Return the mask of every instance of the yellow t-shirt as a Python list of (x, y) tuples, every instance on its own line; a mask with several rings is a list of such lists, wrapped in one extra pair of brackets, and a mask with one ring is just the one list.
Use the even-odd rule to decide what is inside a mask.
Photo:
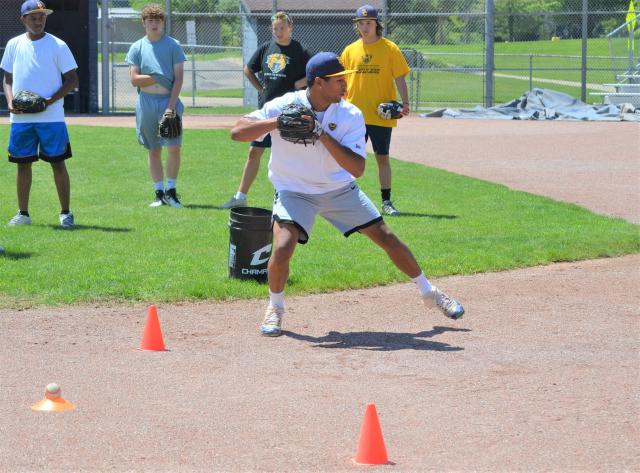
[(366, 44), (360, 39), (347, 46), (341, 54), (341, 59), (346, 69), (357, 70), (357, 73), (346, 75), (348, 89), (346, 99), (358, 107), (363, 113), (366, 124), (388, 127), (395, 127), (398, 120), (391, 120), (380, 118), (377, 114), (377, 108), (380, 103), (396, 100), (396, 92), (395, 79), (404, 76), (409, 73), (410, 69), (403, 54), (395, 43), (385, 38), (381, 38), (373, 44)]

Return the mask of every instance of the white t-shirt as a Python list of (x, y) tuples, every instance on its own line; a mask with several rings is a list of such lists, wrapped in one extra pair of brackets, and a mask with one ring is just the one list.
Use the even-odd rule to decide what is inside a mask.
[[(282, 139), (278, 131), (274, 130), (271, 134), (272, 144), (268, 176), (277, 191), (285, 190), (309, 194), (321, 194), (342, 188), (354, 181), (355, 177), (339, 165), (326, 148), (318, 141), (313, 145), (295, 144)], [(328, 134), (341, 144), (366, 159), (365, 137), (366, 129), (362, 113), (358, 108), (342, 99), (339, 103), (331, 104), (326, 111), (317, 115), (323, 126), (323, 132)], [(265, 104), (262, 109), (252, 112), (247, 118), (265, 119), (277, 117), (285, 106), (292, 103), (299, 103), (311, 109), (305, 90), (288, 93)]]
[[(78, 67), (70, 50), (64, 41), (48, 33), (36, 41), (29, 40), (26, 33), (8, 40), (0, 66), (4, 70), (13, 75), (13, 82), (12, 89), (13, 93), (23, 90), (28, 90), (36, 93), (45, 98), (49, 98), (61, 88), (63, 74)], [(14, 123), (57, 122), (64, 121), (63, 98), (48, 106), (44, 112), (33, 114), (11, 114), (10, 121)]]

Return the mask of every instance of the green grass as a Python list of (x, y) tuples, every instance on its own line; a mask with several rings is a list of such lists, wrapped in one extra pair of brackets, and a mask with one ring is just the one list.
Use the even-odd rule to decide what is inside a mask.
[[(212, 52), (208, 53), (198, 52), (195, 53), (195, 61), (211, 61), (232, 58), (242, 58), (242, 51), (235, 49), (237, 50), (230, 50), (219, 52)], [(124, 63), (126, 58), (126, 52), (118, 52), (109, 55), (110, 61), (117, 63)], [(185, 54), (187, 58), (185, 65), (187, 69), (191, 67), (192, 54), (188, 46), (183, 46)], [(101, 64), (102, 54), (98, 52), (98, 64)], [(141, 31), (141, 37), (145, 34)]]
[[(567, 39), (559, 41), (544, 40), (538, 41), (500, 42), (494, 43), (495, 54), (528, 54), (553, 55), (581, 55), (582, 41), (579, 39)], [(444, 53), (450, 52), (465, 53), (473, 53), (484, 54), (484, 43), (469, 43), (467, 44), (443, 45), (401, 44), (401, 48), (412, 48), (425, 53), (433, 52)], [(587, 40), (587, 53), (591, 56), (609, 56), (609, 51), (608, 42), (606, 38), (592, 38)]]
[[(185, 108), (185, 115), (236, 115), (240, 116), (251, 112), (255, 110), (255, 107), (246, 106), (223, 106), (201, 107), (192, 107), (187, 105)], [(188, 103), (184, 98), (182, 102)]]
[[(581, 40), (571, 40), (551, 41), (540, 41), (504, 43), (495, 43), (495, 83), (494, 102), (499, 103), (517, 98), (529, 89), (530, 53), (534, 87), (553, 89), (579, 98), (581, 94)], [(457, 102), (483, 103), (484, 85), (481, 76), (469, 72), (427, 71), (420, 73), (422, 85), (419, 99), (423, 102), (438, 102), (455, 104)], [(402, 45), (424, 52), (428, 68), (434, 69), (452, 67), (482, 68), (484, 61), (484, 43), (479, 43), (451, 45)], [(614, 81), (615, 72), (595, 69), (611, 69), (612, 65), (606, 38), (588, 39), (588, 62), (587, 83), (601, 84)], [(569, 81), (575, 82), (576, 86), (538, 81), (537, 79), (545, 79)], [(527, 80), (500, 77), (501, 74), (523, 77)], [(600, 98), (588, 96), (587, 102), (601, 102)], [(601, 91), (587, 87), (587, 93)], [(472, 55), (457, 55), (453, 53), (471, 53)], [(573, 58), (553, 56), (578, 56)]]
[[(467, 73), (428, 71), (419, 73), (420, 77), (419, 97), (421, 103), (433, 103), (450, 104), (455, 107), (463, 103), (483, 103), (484, 92), (485, 94), (483, 76)], [(495, 76), (494, 81), (494, 103), (497, 104), (513, 100), (529, 90), (529, 81)], [(534, 76), (532, 87), (552, 89), (579, 98), (581, 94), (580, 86), (573, 86), (537, 81)], [(589, 96), (587, 100), (592, 102), (601, 100)], [(588, 87), (586, 93), (598, 91)], [(418, 72), (413, 75), (417, 77)]]
[[(255, 107), (246, 106), (220, 106), (198, 107), (200, 106), (192, 107), (190, 104), (190, 97), (180, 97), (185, 105), (185, 115), (236, 115), (240, 116), (251, 112), (255, 110)], [(135, 113), (135, 109), (132, 107), (117, 107), (117, 113)]]
[[(239, 98), (243, 97), (243, 88), (224, 88), (211, 90), (199, 89), (196, 92), (196, 97), (218, 97)], [(188, 99), (191, 95), (191, 91), (183, 88), (181, 98)]]
[[(266, 288), (258, 283), (233, 280), (227, 277), (228, 239), (228, 212), (214, 207), (228, 198), (236, 188), (249, 146), (231, 141), (227, 130), (186, 130), (179, 186), (185, 208), (181, 210), (169, 208), (149, 209), (152, 193), (144, 149), (137, 144), (133, 129), (70, 127), (74, 156), (68, 163), (72, 181), (72, 209), (76, 215), (77, 229), (63, 231), (57, 227), (58, 203), (48, 164), (35, 163), (30, 210), (35, 223), (29, 227), (4, 227), (0, 240), (7, 252), (0, 258), (3, 272), (0, 282), (0, 307), (86, 302), (127, 301), (156, 302), (201, 299), (223, 299), (264, 297)], [(429, 276), (467, 274), (589, 258), (621, 255), (640, 251), (639, 227), (619, 219), (598, 216), (582, 208), (485, 182), (406, 162), (394, 161), (394, 196), (400, 209), (410, 213), (388, 221), (393, 229), (410, 246)], [(390, 263), (384, 253), (359, 234), (346, 239), (320, 218), (308, 244), (299, 247), (292, 265), (288, 294), (316, 293), (340, 289), (366, 287), (408, 280)], [(252, 205), (270, 209), (273, 191), (266, 178), (266, 156), (250, 197)], [(0, 218), (8, 221), (15, 206), (15, 172), (8, 166), (0, 178), (4, 204)], [(378, 201), (376, 168), (372, 159), (360, 184), (371, 197)], [(8, 141), (8, 126), (1, 125), (0, 142)]]

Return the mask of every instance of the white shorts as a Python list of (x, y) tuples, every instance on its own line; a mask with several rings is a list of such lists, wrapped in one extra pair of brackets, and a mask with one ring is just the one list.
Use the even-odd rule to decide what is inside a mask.
[(323, 194), (306, 194), (288, 191), (281, 191), (276, 193), (273, 207), (273, 220), (280, 223), (294, 224), (300, 231), (299, 243), (303, 244), (307, 242), (312, 231), (316, 216), (319, 214), (333, 225), (347, 237), (351, 234), (376, 223), (382, 220), (382, 216), (370, 199), (359, 188), (354, 182), (343, 188)]

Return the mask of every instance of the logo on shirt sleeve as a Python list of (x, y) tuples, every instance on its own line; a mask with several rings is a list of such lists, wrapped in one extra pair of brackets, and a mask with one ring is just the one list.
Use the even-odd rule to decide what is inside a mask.
[(328, 126), (331, 131), (334, 131), (336, 129), (337, 125), (334, 123), (329, 123)]

